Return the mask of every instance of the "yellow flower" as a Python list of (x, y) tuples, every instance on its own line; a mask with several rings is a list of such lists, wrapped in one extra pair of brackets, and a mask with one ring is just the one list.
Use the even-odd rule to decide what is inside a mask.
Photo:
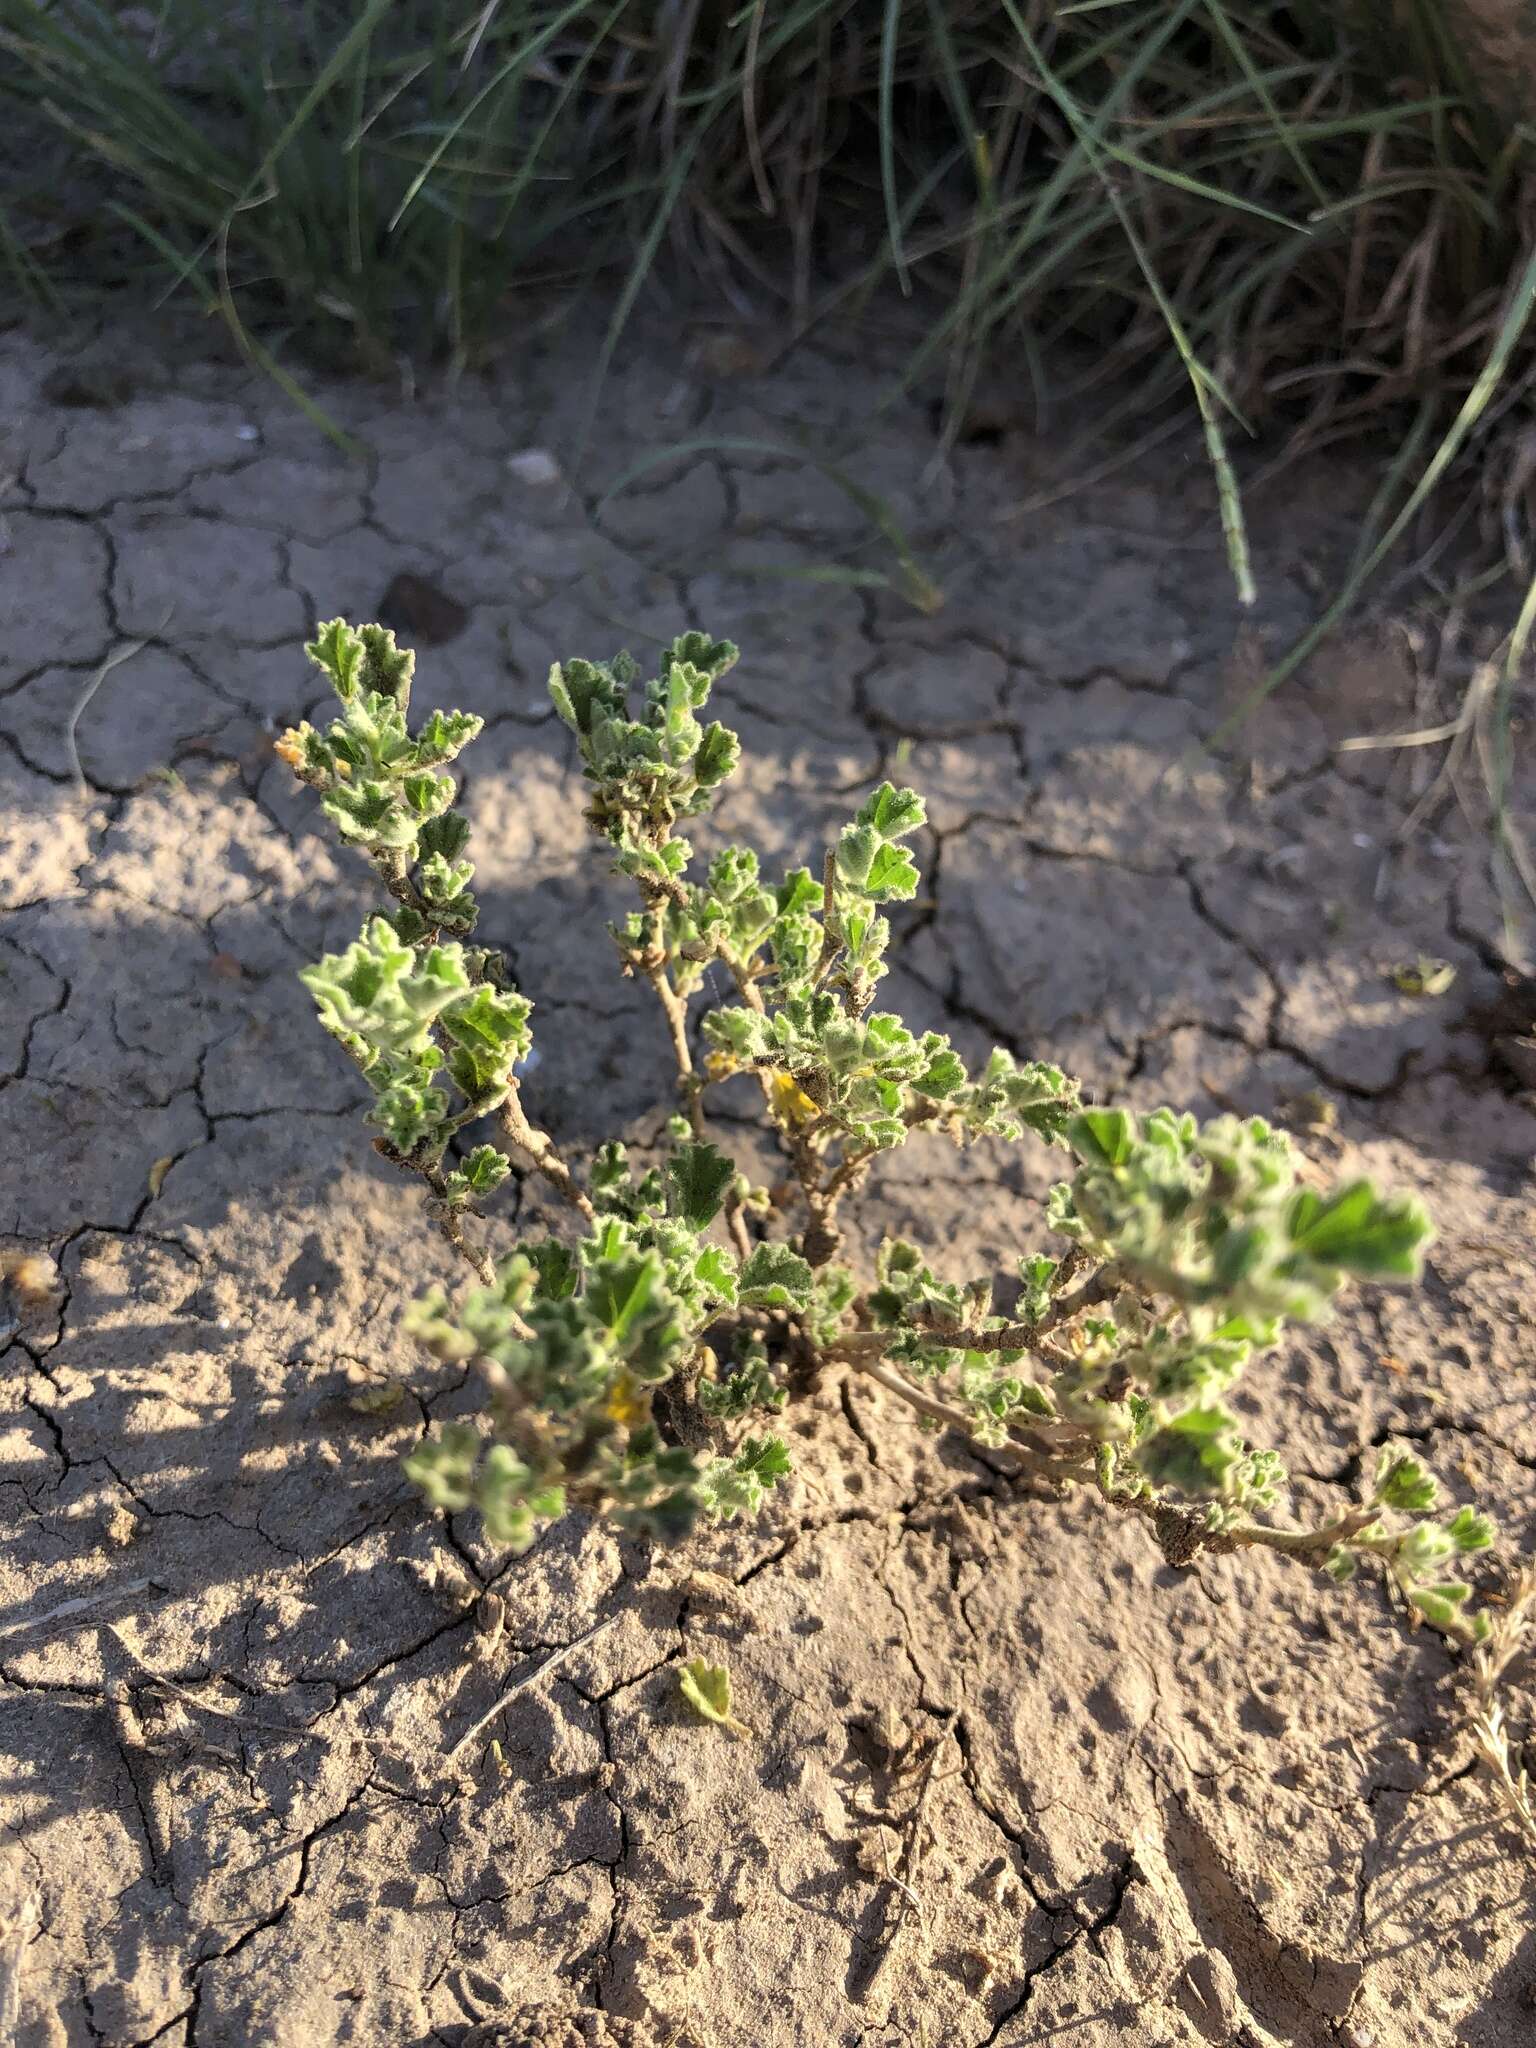
[(817, 1104), (803, 1089), (792, 1074), (776, 1070), (771, 1079), (772, 1106), (776, 1114), (791, 1125), (800, 1126), (814, 1120), (820, 1113)]
[(716, 1050), (707, 1054), (704, 1063), (707, 1076), (712, 1081), (718, 1081), (728, 1077), (738, 1070), (734, 1055), (726, 1051)]
[(293, 729), (289, 729), (273, 744), (273, 750), (279, 758), (295, 768), (302, 766), (304, 759), (304, 754), (298, 733)]
[(649, 1414), (649, 1396), (627, 1371), (621, 1371), (615, 1379), (604, 1404), (604, 1413), (627, 1431), (647, 1421)]

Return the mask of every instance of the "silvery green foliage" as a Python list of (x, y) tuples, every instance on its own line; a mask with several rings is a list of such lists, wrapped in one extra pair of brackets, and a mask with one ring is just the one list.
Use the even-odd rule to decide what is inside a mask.
[[(531, 1050), (530, 1003), (511, 988), (500, 954), (468, 944), (477, 922), (465, 825), (443, 765), (479, 730), (479, 720), (436, 712), (414, 733), (407, 724), (412, 662), (382, 629), (331, 622), (307, 650), (334, 684), (341, 713), (325, 734), (301, 726), (281, 746), (346, 839), (366, 852), (395, 902), (347, 949), (305, 972), (322, 1020), (371, 1083), (382, 1151), (427, 1176), (439, 1220), (484, 1281), (457, 1304), (435, 1290), (414, 1309), (411, 1327), (440, 1357), (475, 1365), (485, 1388), (485, 1416), (423, 1441), (406, 1465), (430, 1500), (450, 1511), (477, 1506), (493, 1539), (524, 1548), (542, 1524), (579, 1501), (661, 1539), (754, 1509), (789, 1466), (785, 1444), (762, 1426), (828, 1364), (872, 1372), (933, 1425), (951, 1424), (1148, 1519), (1170, 1559), (1257, 1543), (1346, 1577), (1363, 1557), (1380, 1562), (1427, 1621), (1461, 1639), (1477, 1634), (1454, 1562), (1491, 1542), (1489, 1524), (1471, 1509), (1436, 1520), (1436, 1484), (1413, 1454), (1389, 1449), (1359, 1504), (1315, 1529), (1273, 1520), (1289, 1499), (1282, 1459), (1245, 1441), (1229, 1401), (1248, 1366), (1296, 1324), (1323, 1321), (1347, 1281), (1412, 1281), (1431, 1231), (1422, 1206), (1355, 1181), (1322, 1194), (1300, 1184), (1289, 1140), (1263, 1122), (1084, 1106), (1078, 1085), (1047, 1059), (1021, 1061), (1001, 1048), (973, 1075), (943, 1033), (915, 1031), (876, 1002), (891, 943), (889, 913), (919, 889), (912, 841), (926, 815), (918, 794), (883, 782), (839, 830), (817, 867), (766, 873), (754, 849), (727, 844), (702, 864), (677, 825), (705, 812), (740, 756), (736, 735), (702, 715), (738, 650), (698, 632), (677, 639), (644, 684), (629, 657), (556, 666), (550, 695), (574, 737), (589, 789), (587, 815), (640, 904), (609, 928), (624, 971), (653, 985), (672, 1026), (681, 1101), (659, 1161), (637, 1175), (621, 1144), (604, 1145), (579, 1180), (521, 1114), (516, 1070)], [(868, 1277), (841, 1263), (838, 1214), (874, 1159), (921, 1128), (964, 1147), (981, 1138), (1045, 1144), (1063, 1163), (1041, 1221), (1055, 1245), (1020, 1247), (1003, 1314), (990, 1279), (941, 1274), (918, 1246), (887, 1239)], [(526, 1243), (497, 1268), (466, 1243), (462, 1226), (510, 1169), (507, 1153), (459, 1135), (490, 1114), (581, 1215), (583, 1236)], [(754, 1187), (704, 1133), (706, 1092), (736, 1074), (753, 1076), (792, 1167), (793, 1205)], [(692, 1017), (689, 999), (723, 982), (733, 993)]]

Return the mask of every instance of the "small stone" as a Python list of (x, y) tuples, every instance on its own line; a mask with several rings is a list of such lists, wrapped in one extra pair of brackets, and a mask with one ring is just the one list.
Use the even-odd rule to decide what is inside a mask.
[(465, 1607), (480, 1597), (481, 1590), (456, 1563), (437, 1560), (423, 1562), (411, 1559), (407, 1568), (426, 1591), (453, 1609)]
[(363, 1385), (348, 1398), (348, 1407), (355, 1413), (369, 1416), (387, 1414), (400, 1405), (405, 1393), (404, 1382), (390, 1381), (380, 1385)]
[(1235, 2030), (1239, 2015), (1236, 1981), (1231, 1965), (1220, 1951), (1196, 1950), (1184, 1965), (1183, 1981), (1201, 2015), (1215, 2019), (1224, 2029)]
[(697, 336), (692, 352), (700, 368), (710, 375), (724, 378), (762, 375), (770, 359), (765, 350), (740, 331), (733, 329), (711, 329)]
[(507, 458), (506, 467), (510, 475), (519, 482), (531, 487), (542, 488), (551, 486), (561, 481), (561, 471), (558, 461), (550, 452), (541, 448), (533, 447), (516, 452)]
[(487, 1589), (479, 1595), (475, 1610), (476, 1650), (481, 1657), (490, 1658), (500, 1645), (505, 1626), (505, 1606), (501, 1596), (491, 1589)]
[(44, 1302), (50, 1295), (58, 1283), (58, 1271), (52, 1259), (41, 1253), (9, 1253), (0, 1262), (0, 1273), (15, 1298), (21, 1302), (32, 1304)]
[(907, 1750), (912, 1738), (910, 1728), (897, 1712), (888, 1704), (881, 1711), (873, 1725), (873, 1733), (888, 1759), (893, 1760)]

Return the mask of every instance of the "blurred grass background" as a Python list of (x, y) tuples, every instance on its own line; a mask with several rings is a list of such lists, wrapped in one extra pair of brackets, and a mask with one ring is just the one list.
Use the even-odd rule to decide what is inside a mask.
[[(609, 350), (655, 276), (685, 277), (725, 308), (776, 321), (788, 344), (896, 287), (909, 296), (918, 334), (894, 391), (939, 381), (941, 444), (961, 434), (988, 365), (1024, 363), (1039, 408), (1056, 398), (1107, 436), (1163, 423), (1172, 407), (1197, 406), (1218, 482), (1233, 577), (1246, 598), (1249, 574), (1233, 442), (1259, 437), (1265, 461), (1354, 440), (1379, 453), (1380, 487), (1349, 576), (1311, 635), (1264, 679), (1273, 688), (1347, 608), (1405, 534), (1433, 561), (1459, 538), (1475, 544), (1471, 590), (1496, 593), (1514, 624), (1480, 693), (1496, 833), (1505, 834), (1511, 703), (1536, 608), (1532, 538), (1536, 157), (1524, 103), (1536, 103), (1536, 33), (1520, 0), (667, 0), (255, 0), (235, 10), (208, 0), (0, 0), (0, 271), (13, 295), (66, 314), (110, 291), (148, 299), (179, 294), (216, 313), (301, 398), (303, 354), (383, 372), (430, 354), (462, 367), (496, 345), (520, 290), (603, 285)], [(1065, 344), (1078, 368), (1061, 391)]]

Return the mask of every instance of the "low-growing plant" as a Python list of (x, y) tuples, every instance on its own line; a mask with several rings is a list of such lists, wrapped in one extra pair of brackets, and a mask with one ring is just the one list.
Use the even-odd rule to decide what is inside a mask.
[[(346, 841), (365, 854), (392, 901), (347, 948), (304, 971), (322, 1019), (367, 1079), (378, 1152), (426, 1182), (434, 1221), (480, 1282), (458, 1303), (436, 1288), (413, 1306), (408, 1326), (436, 1355), (478, 1371), (485, 1411), (426, 1438), (404, 1462), (428, 1500), (448, 1512), (478, 1508), (489, 1540), (519, 1551), (570, 1506), (598, 1510), (657, 1540), (682, 1538), (701, 1519), (753, 1512), (791, 1464), (773, 1420), (832, 1368), (863, 1374), (913, 1411), (919, 1427), (959, 1432), (1061, 1490), (1078, 1487), (1145, 1521), (1169, 1562), (1257, 1546), (1345, 1580), (1363, 1561), (1383, 1569), (1412, 1612), (1461, 1643), (1483, 1636), (1457, 1563), (1492, 1542), (1490, 1522), (1471, 1507), (1437, 1516), (1437, 1484), (1413, 1451), (1387, 1447), (1354, 1504), (1314, 1526), (1283, 1521), (1289, 1482), (1278, 1452), (1249, 1444), (1228, 1401), (1249, 1365), (1297, 1324), (1322, 1321), (1348, 1280), (1412, 1281), (1431, 1231), (1421, 1203), (1356, 1180), (1324, 1190), (1303, 1182), (1288, 1138), (1261, 1120), (1093, 1106), (1059, 1066), (997, 1050), (973, 1073), (941, 1032), (916, 1032), (876, 1002), (892, 939), (888, 910), (915, 897), (920, 876), (908, 842), (925, 821), (917, 793), (882, 782), (811, 868), (770, 876), (752, 848), (726, 844), (702, 865), (679, 827), (706, 811), (738, 763), (738, 737), (703, 714), (738, 650), (696, 631), (677, 638), (645, 682), (629, 657), (556, 665), (549, 691), (578, 748), (589, 792), (586, 816), (638, 903), (609, 928), (622, 972), (653, 988), (671, 1040), (678, 1103), (659, 1159), (642, 1170), (612, 1141), (579, 1173), (522, 1105), (532, 1007), (497, 950), (477, 942), (468, 827), (448, 765), (481, 728), (478, 717), (437, 711), (410, 725), (413, 660), (384, 628), (331, 621), (308, 648), (340, 699), (334, 723), (289, 731), (278, 746)], [(1007, 1279), (946, 1272), (931, 1250), (887, 1235), (867, 1273), (843, 1257), (842, 1215), (879, 1159), (921, 1130), (963, 1148), (982, 1138), (1043, 1144), (1061, 1156), (1063, 1173)], [(474, 1230), (482, 1205), (517, 1167), (541, 1175), (572, 1212), (578, 1234), (530, 1239), (497, 1263)], [(790, 1167), (779, 1190), (758, 1186), (707, 1133), (709, 1090), (749, 1076)], [(732, 993), (693, 1012), (720, 967)]]

